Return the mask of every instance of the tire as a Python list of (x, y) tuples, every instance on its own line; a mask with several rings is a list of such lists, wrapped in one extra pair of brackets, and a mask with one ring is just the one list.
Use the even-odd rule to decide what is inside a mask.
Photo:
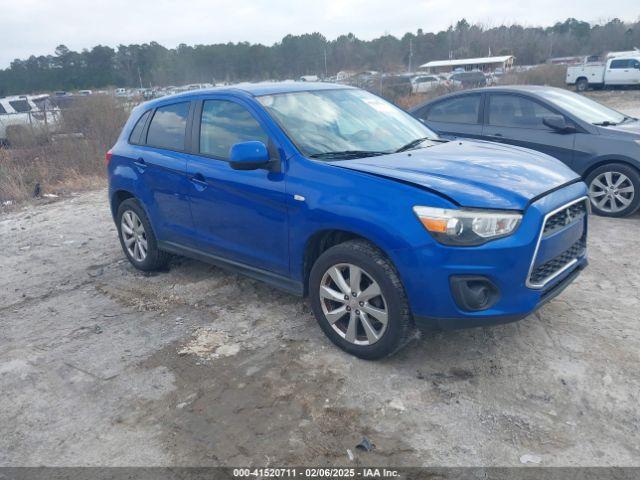
[[(406, 293), (395, 268), (388, 258), (377, 248), (370, 243), (363, 240), (351, 240), (330, 248), (319, 257), (312, 268), (309, 280), (309, 292), (312, 308), (320, 327), (333, 343), (345, 351), (361, 359), (374, 360), (391, 355), (407, 344), (414, 329)], [(360, 270), (360, 275), (356, 295), (350, 294), (352, 277), (356, 282), (357, 275), (351, 274)], [(345, 282), (342, 289), (334, 280), (336, 268)], [(339, 319), (340, 312), (343, 307), (345, 311)], [(379, 321), (386, 317), (386, 325)], [(334, 301), (336, 293), (341, 299)], [(349, 328), (355, 320), (355, 328)], [(374, 295), (377, 290), (380, 294)]]
[[(171, 255), (166, 252), (159, 250), (156, 237), (146, 213), (137, 199), (131, 198), (122, 202), (119, 207), (117, 212), (116, 221), (120, 242), (123, 250), (126, 256), (132, 265), (139, 270), (144, 271), (152, 271), (166, 268)], [(146, 248), (142, 257), (142, 248), (145, 243)], [(130, 242), (133, 237), (134, 239), (133, 243)], [(136, 245), (134, 248), (130, 245)]]
[[(619, 163), (611, 163), (600, 166), (589, 173), (585, 180), (587, 184), (593, 212), (601, 216), (614, 217), (625, 217), (634, 213), (640, 206), (640, 173), (634, 168), (628, 165)], [(613, 190), (608, 189), (613, 186)]]
[(584, 78), (581, 78), (577, 80), (576, 85), (576, 90), (579, 92), (583, 92), (588, 90), (589, 86), (588, 80)]

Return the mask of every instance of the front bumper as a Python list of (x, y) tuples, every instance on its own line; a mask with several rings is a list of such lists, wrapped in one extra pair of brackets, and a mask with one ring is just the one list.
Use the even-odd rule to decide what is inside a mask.
[[(539, 241), (545, 218), (560, 207), (586, 195), (586, 186), (581, 182), (553, 192), (532, 203), (526, 210), (516, 234), (476, 247), (450, 247), (434, 242), (419, 248), (398, 250), (393, 253), (394, 260), (402, 278), (416, 323), (420, 327), (434, 329), (451, 329), (466, 328), (511, 322), (525, 317), (556, 296), (573, 281), (587, 265), (586, 250), (580, 254), (570, 266), (541, 286), (534, 286), (530, 281), (532, 266), (570, 247), (576, 240), (576, 235), (586, 236), (587, 221), (581, 226), (582, 230), (572, 227), (553, 235), (541, 248)], [(485, 277), (495, 285), (499, 292), (499, 298), (491, 307), (480, 311), (467, 311), (460, 307), (451, 291), (450, 278), (462, 275)]]
[(540, 299), (532, 311), (488, 317), (463, 317), (443, 318), (414, 315), (414, 322), (418, 328), (428, 330), (452, 330), (503, 324), (517, 321), (526, 317), (560, 294), (565, 290), (567, 286), (575, 280), (588, 264), (587, 258), (583, 258), (563, 279), (540, 295)]

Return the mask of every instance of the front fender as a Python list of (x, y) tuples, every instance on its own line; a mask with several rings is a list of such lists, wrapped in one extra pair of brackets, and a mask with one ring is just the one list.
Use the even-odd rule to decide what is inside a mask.
[[(433, 244), (433, 240), (413, 213), (413, 205), (424, 205), (451, 209), (453, 204), (438, 195), (407, 184), (365, 173), (348, 170), (328, 164), (298, 158), (291, 162), (287, 182), (287, 190), (289, 201), (290, 266), (293, 278), (303, 281), (305, 252), (311, 238), (319, 232), (336, 230), (350, 233), (369, 240), (395, 261), (395, 251)], [(293, 197), (304, 197), (303, 202)]]

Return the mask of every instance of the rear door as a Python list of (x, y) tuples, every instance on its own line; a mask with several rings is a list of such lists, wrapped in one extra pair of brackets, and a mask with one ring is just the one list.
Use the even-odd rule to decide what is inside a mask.
[(627, 59), (615, 59), (611, 60), (606, 74), (606, 83), (613, 85), (631, 85), (640, 84), (640, 62), (638, 59), (631, 58)]
[[(485, 107), (485, 124), (483, 128), (483, 137), (488, 140), (524, 147), (543, 152), (571, 165), (576, 134), (559, 132), (544, 125), (542, 120), (546, 116), (558, 116), (558, 112), (530, 97), (518, 94), (500, 93), (486, 94)], [(567, 123), (572, 124), (571, 120), (566, 118)]]
[(246, 171), (233, 170), (229, 163), (229, 150), (236, 143), (247, 141), (262, 141), (269, 148), (271, 159), (279, 159), (280, 154), (273, 141), (269, 128), (252, 105), (234, 98), (224, 97), (212, 97), (199, 102), (194, 119), (194, 154), (189, 157), (187, 168), (190, 181), (189, 196), (199, 250), (249, 266), (283, 275), (289, 274), (288, 225), (284, 173), (262, 169)]
[(144, 119), (148, 116), (147, 125), (140, 126), (140, 122), (134, 127), (129, 142), (137, 146), (133, 149), (134, 155), (132, 160), (141, 180), (140, 187), (147, 195), (142, 200), (150, 215), (155, 232), (160, 240), (182, 242), (190, 238), (193, 227), (187, 194), (189, 184), (186, 176), (188, 131), (192, 102), (184, 101), (161, 106), (145, 114)]
[(446, 98), (440, 101), (437, 101), (413, 112), (413, 115), (422, 120), (428, 126), (442, 136), (446, 138), (466, 137), (469, 138), (482, 138), (482, 126), (481, 122), (482, 114), (482, 94), (478, 93), (472, 93)]
[(630, 79), (631, 63), (631, 59), (614, 59), (610, 60), (606, 70), (605, 79), (606, 84), (611, 85), (622, 85), (627, 84)]

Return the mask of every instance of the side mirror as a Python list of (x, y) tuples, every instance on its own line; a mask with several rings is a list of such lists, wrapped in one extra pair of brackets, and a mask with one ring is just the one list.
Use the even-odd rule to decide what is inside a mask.
[(235, 144), (231, 147), (230, 152), (229, 159), (231, 167), (235, 170), (254, 170), (266, 167), (269, 163), (270, 158), (267, 148), (263, 142), (259, 141), (248, 141)]
[(574, 126), (567, 123), (565, 117), (558, 115), (553, 115), (544, 117), (542, 123), (548, 127), (559, 132), (566, 133), (573, 133), (577, 130)]

